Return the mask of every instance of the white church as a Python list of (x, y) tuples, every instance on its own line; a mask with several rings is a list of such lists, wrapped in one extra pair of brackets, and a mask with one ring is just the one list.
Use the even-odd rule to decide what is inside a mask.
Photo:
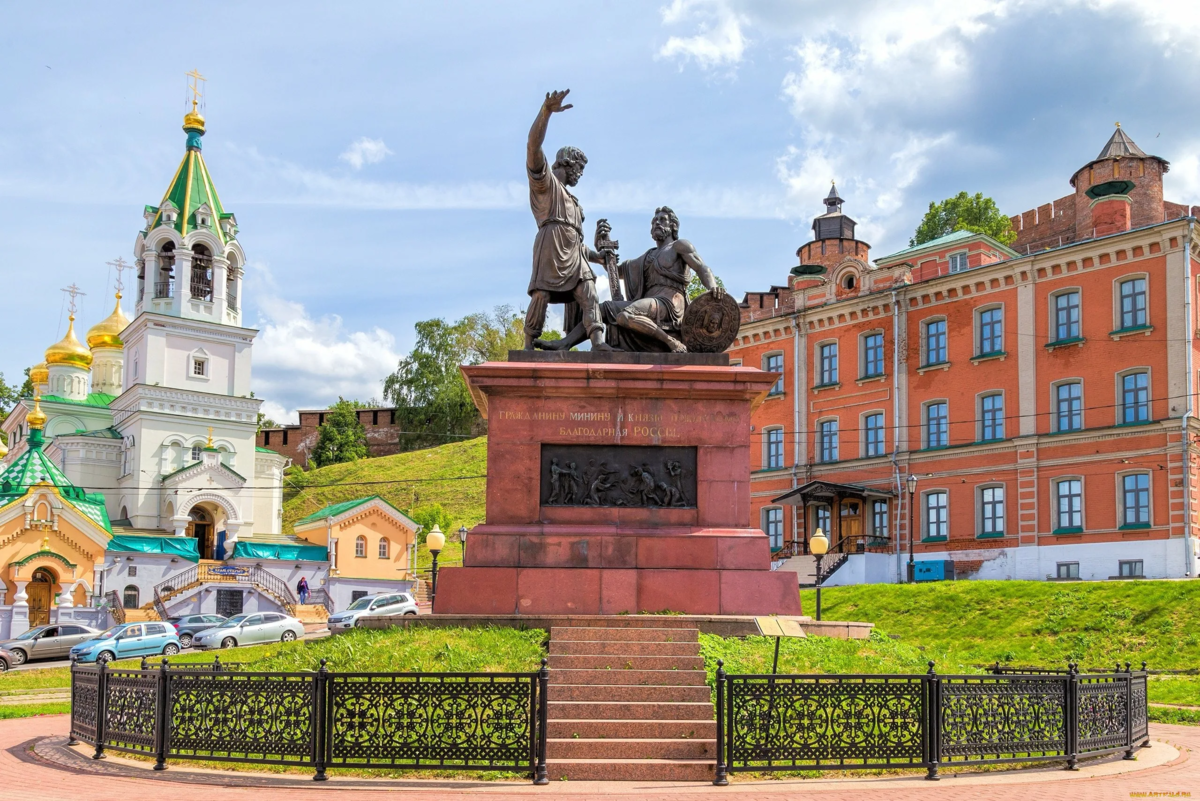
[[(245, 260), (235, 216), (223, 208), (201, 152), (205, 123), (194, 102), (185, 118), (186, 152), (160, 203), (144, 209), (145, 226), (134, 241), (136, 280), (132, 323), (121, 310), (121, 272), (130, 267), (118, 259), (116, 305), (111, 315), (89, 329), (82, 344), (75, 333), (74, 296), (67, 333), (29, 373), (38, 397), (23, 399), (2, 425), (10, 447), (0, 446), (0, 508), (0, 560), (9, 564), (0, 575), (0, 637), (49, 620), (51, 610), (84, 607), (66, 616), (104, 625), (102, 610), (119, 605), (124, 610), (233, 613), (286, 607), (295, 612), (294, 588), (302, 575), (328, 608), (341, 608), (365, 592), (402, 590), (413, 583), (408, 563), (416, 525), (381, 499), (365, 498), (304, 517), (305, 539), (281, 533), (285, 456), (255, 445), (259, 400), (251, 392), (252, 347), (257, 331), (243, 326), (242, 286)], [(61, 470), (62, 480), (48, 476), (62, 498), (103, 496), (104, 556), (92, 559), (66, 536), (56, 555), (55, 536), (28, 538), (27, 553), (6, 553), (6, 544), (38, 521), (36, 514), (17, 521), (19, 493), (38, 489), (29, 469), (30, 448)], [(48, 553), (41, 579), (56, 588), (46, 610), (36, 608), (37, 571), (20, 571)], [(355, 566), (353, 557), (369, 534), (372, 551), (389, 563)], [(6, 540), (6, 520), (12, 516), (15, 534)], [(338, 531), (347, 546), (339, 561)]]

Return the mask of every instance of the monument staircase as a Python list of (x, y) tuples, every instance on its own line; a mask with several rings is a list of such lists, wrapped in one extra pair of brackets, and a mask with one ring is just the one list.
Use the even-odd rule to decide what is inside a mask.
[(635, 780), (712, 781), (715, 772), (716, 738), (715, 712), (700, 650), (697, 628), (665, 616), (651, 621), (611, 618), (606, 627), (552, 627), (548, 660), (549, 669), (547, 761), (551, 780)]

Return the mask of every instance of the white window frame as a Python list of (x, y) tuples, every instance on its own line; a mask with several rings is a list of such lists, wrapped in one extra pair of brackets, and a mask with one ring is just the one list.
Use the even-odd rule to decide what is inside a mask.
[[(886, 539), (890, 537), (890, 533), (891, 511), (889, 502), (884, 499), (874, 499), (871, 503), (871, 533), (873, 537)], [(882, 508), (882, 516), (883, 520), (882, 527), (879, 524), (880, 513), (878, 511)]]
[(367, 538), (363, 535), (357, 535), (355, 541), (355, 558), (365, 558), (367, 554)]
[(390, 559), (390, 543), (387, 537), (381, 537), (377, 547), (377, 558), (382, 559)]
[[(1152, 471), (1145, 469), (1122, 471), (1116, 475), (1117, 519), (1118, 528), (1132, 527), (1137, 528), (1153, 527), (1153, 478)], [(1128, 477), (1145, 476), (1146, 480), (1146, 522), (1128, 522), (1128, 510), (1125, 481)]]
[[(949, 267), (949, 273), (953, 274), (964, 272), (970, 269), (968, 262), (969, 250), (963, 250), (947, 254), (947, 259)], [(961, 266), (956, 267), (956, 263), (961, 259)]]
[[(948, 542), (949, 526), (949, 493), (947, 489), (935, 488), (921, 492), (922, 513), (921, 526), (921, 541), (927, 541), (933, 538), (945, 538)], [(937, 521), (931, 520), (931, 510), (930, 501), (936, 496), (944, 497), (944, 503), (940, 509), (942, 519)], [(931, 523), (936, 523), (942, 533), (932, 534)]]
[[(974, 349), (976, 357), (994, 355), (1006, 352), (1005, 343), (1006, 325), (1006, 311), (1003, 303), (996, 303), (983, 306), (975, 310), (974, 317), (974, 339)], [(983, 315), (992, 312), (1000, 312), (999, 327), (999, 343), (1000, 347), (996, 349), (984, 350), (984, 328)]]
[[(1001, 535), (1006, 533), (1007, 522), (1007, 492), (1005, 483), (988, 483), (977, 487), (976, 497), (978, 506), (977, 527), (978, 535), (982, 537)], [(998, 504), (999, 510), (998, 515), (994, 514), (989, 515), (989, 506), (994, 507)], [(998, 500), (993, 496), (989, 498), (989, 494), (997, 492), (1001, 493)], [(994, 520), (999, 517), (999, 528), (994, 528)], [(993, 522), (993, 527), (989, 527), (989, 517)]]
[[(1052, 531), (1072, 530), (1077, 529), (1081, 531), (1086, 531), (1086, 489), (1083, 476), (1079, 475), (1057, 476), (1052, 481), (1052, 505), (1051, 512), (1053, 516), (1052, 524)], [(1078, 512), (1079, 526), (1070, 525), (1062, 526), (1061, 486), (1069, 482), (1079, 482), (1079, 508)], [(1072, 510), (1071, 514), (1076, 514)]]
[[(1049, 313), (1049, 323), (1048, 330), (1050, 334), (1049, 343), (1073, 341), (1083, 337), (1082, 322), (1082, 289), (1077, 286), (1059, 288), (1048, 295)], [(1059, 337), (1057, 306), (1058, 298), (1073, 293), (1078, 297), (1077, 310), (1077, 318), (1076, 325), (1077, 331), (1073, 336)]]
[[(1113, 289), (1114, 331), (1135, 330), (1151, 325), (1150, 308), (1149, 304), (1150, 294), (1150, 277), (1147, 272), (1125, 274), (1113, 280)], [(1122, 292), (1125, 284), (1140, 279), (1143, 283), (1144, 308), (1143, 310), (1144, 322), (1124, 327), (1123, 300)]]

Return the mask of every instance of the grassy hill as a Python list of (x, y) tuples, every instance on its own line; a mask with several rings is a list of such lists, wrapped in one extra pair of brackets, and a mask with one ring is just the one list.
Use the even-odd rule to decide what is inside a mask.
[(485, 503), (486, 438), (481, 437), (439, 447), (336, 465), (305, 472), (297, 470), (289, 472), (284, 483), (285, 494), (283, 508), (284, 530), (290, 533), (295, 521), (328, 505), (371, 495), (379, 495), (403, 511), (435, 503), (440, 504), (454, 521), (454, 529), (463, 524), (470, 528), (483, 520)]

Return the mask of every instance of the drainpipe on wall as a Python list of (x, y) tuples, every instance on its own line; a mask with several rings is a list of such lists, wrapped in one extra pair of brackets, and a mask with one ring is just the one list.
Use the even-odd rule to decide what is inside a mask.
[(1195, 218), (1189, 218), (1187, 233), (1184, 243), (1184, 266), (1185, 360), (1187, 375), (1185, 385), (1186, 397), (1185, 408), (1182, 420), (1182, 454), (1183, 464), (1185, 576), (1191, 577), (1193, 573), (1194, 555), (1194, 547), (1191, 529), (1190, 435), (1189, 422), (1194, 413), (1193, 396), (1194, 391), (1193, 352), (1194, 323), (1192, 318), (1191, 249)]
[[(897, 502), (895, 506), (897, 513), (896, 525), (892, 525), (895, 532), (896, 574), (897, 583), (901, 583), (901, 562), (903, 558), (898, 526), (900, 505), (904, 496), (898, 466), (900, 421), (899, 417), (900, 409), (899, 388), (900, 384), (899, 365), (900, 346), (899, 339), (899, 317), (898, 312), (899, 304), (898, 293), (894, 288), (891, 292), (892, 300), (893, 332), (893, 446), (892, 461)], [(911, 526), (911, 509), (908, 509), (905, 517), (906, 527)]]
[[(797, 489), (799, 480), (798, 472), (801, 464), (800, 434), (801, 418), (801, 404), (806, 401), (801, 392), (800, 380), (801, 336), (801, 315), (796, 311), (793, 315), (793, 461), (791, 472), (791, 489)], [(799, 524), (800, 510), (804, 507), (792, 505), (793, 552), (796, 548), (799, 534)], [(793, 304), (796, 297), (793, 293)]]

